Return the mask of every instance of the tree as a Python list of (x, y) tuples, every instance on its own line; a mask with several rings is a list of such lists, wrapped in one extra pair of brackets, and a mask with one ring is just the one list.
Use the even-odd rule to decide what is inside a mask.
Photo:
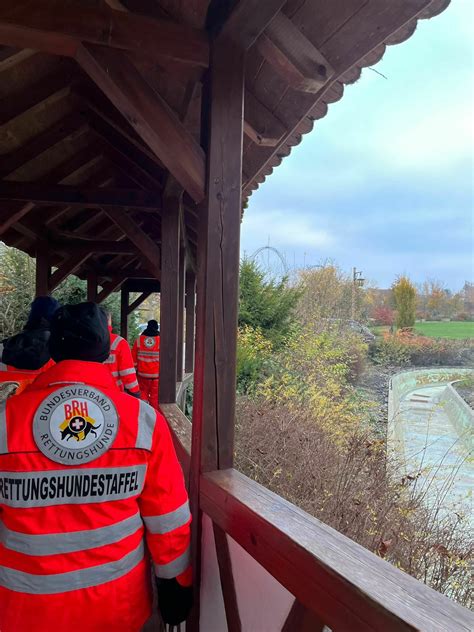
[(297, 288), (290, 286), (287, 277), (279, 281), (274, 280), (266, 281), (265, 275), (254, 261), (247, 259), (243, 259), (240, 266), (240, 284), (239, 327), (246, 325), (256, 329), (260, 329), (265, 337), (271, 341), (273, 345), (278, 346), (282, 344), (289, 333), (294, 317), (294, 311), (301, 291)]
[[(346, 320), (351, 318), (352, 286), (352, 281), (349, 276), (344, 274), (336, 265), (328, 264), (320, 267), (301, 271), (299, 277), (302, 289), (302, 293), (298, 307), (298, 313), (303, 324), (311, 326), (322, 320), (333, 319), (339, 319)], [(357, 309), (357, 314), (361, 310)]]
[(397, 316), (396, 323), (398, 328), (411, 328), (415, 325), (416, 302), (416, 289), (407, 276), (400, 276), (396, 281), (392, 287), (394, 297), (397, 311)]
[(374, 309), (373, 313), (373, 317), (377, 323), (377, 324), (381, 325), (390, 326), (394, 323), (395, 317), (393, 310), (389, 307), (379, 306)]

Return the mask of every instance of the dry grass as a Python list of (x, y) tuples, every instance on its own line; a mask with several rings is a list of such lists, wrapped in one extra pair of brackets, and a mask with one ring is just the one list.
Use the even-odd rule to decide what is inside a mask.
[(390, 562), (464, 605), (470, 606), (469, 579), (469, 562), (472, 558), (472, 549), (461, 519), (438, 521), (435, 508), (428, 511), (423, 503), (421, 494), (409, 479), (397, 480), (386, 459), (384, 443), (372, 437), (371, 431), (358, 429), (348, 434), (344, 445), (336, 444), (331, 433), (323, 429), (305, 409), (292, 406), (271, 406), (267, 400), (240, 398), (238, 402), (236, 436), (236, 467), (247, 475)]

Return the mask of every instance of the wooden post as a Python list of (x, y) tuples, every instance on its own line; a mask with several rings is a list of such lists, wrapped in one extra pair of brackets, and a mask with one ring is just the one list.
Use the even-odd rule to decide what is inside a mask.
[(128, 338), (128, 311), (129, 297), (129, 293), (126, 289), (122, 289), (121, 292), (120, 320), (120, 334), (126, 341)]
[(195, 323), (195, 272), (190, 268), (186, 269), (185, 286), (186, 329), (185, 358), (185, 373), (191, 373), (194, 369), (194, 345)]
[(161, 403), (174, 403), (176, 399), (178, 310), (178, 288), (180, 232), (181, 195), (174, 195), (163, 199), (161, 267), (160, 328), (160, 382), (159, 397)]
[(47, 248), (42, 245), (38, 245), (36, 252), (36, 282), (35, 293), (36, 297), (41, 296), (45, 296), (50, 294), (50, 270), (49, 257)]
[(186, 254), (184, 245), (181, 243), (179, 262), (178, 300), (178, 319), (177, 342), (177, 369), (176, 378), (179, 383), (183, 380), (183, 344), (184, 340), (183, 336), (184, 332), (184, 303), (185, 281), (185, 256)]
[(195, 460), (197, 449), (202, 448), (200, 470), (205, 471), (232, 467), (236, 389), (236, 360), (241, 194), (244, 75), (244, 53), (229, 41), (218, 39), (212, 46), (210, 77), (210, 107), (207, 185), (207, 204), (203, 205), (198, 240), (197, 318), (193, 418), (193, 451)]
[(92, 302), (97, 302), (97, 275), (94, 271), (90, 271), (87, 275), (87, 301)]

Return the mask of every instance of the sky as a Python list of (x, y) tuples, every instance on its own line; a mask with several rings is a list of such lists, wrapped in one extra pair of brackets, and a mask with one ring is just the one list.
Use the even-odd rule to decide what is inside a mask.
[[(452, 290), (458, 291), (467, 279), (473, 281), (473, 178), (474, 0), (451, 0), (451, 4), (440, 16), (419, 22), (414, 36), (399, 45), (388, 47), (384, 57), (374, 68), (387, 78), (365, 68), (358, 82), (346, 87), (342, 100), (329, 106), (327, 117), (316, 122), (313, 129), (250, 198), (242, 226), (241, 253), (250, 256), (259, 248), (269, 244), (283, 255), (289, 268), (315, 265), (331, 260), (349, 273), (354, 265), (368, 281), (380, 287), (389, 287), (397, 275), (406, 274), (416, 283), (435, 278)], [(278, 261), (267, 250), (262, 263), (278, 270)]]

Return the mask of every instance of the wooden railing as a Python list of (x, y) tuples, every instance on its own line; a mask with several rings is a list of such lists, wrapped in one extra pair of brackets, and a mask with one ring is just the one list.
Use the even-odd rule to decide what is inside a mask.
[[(322, 629), (324, 623), (336, 632), (340, 630), (355, 632), (365, 630), (382, 630), (386, 632), (409, 630), (468, 632), (474, 629), (474, 614), (420, 582), (234, 469), (206, 473), (200, 479), (200, 507), (216, 525), (231, 537), (288, 590), (295, 596), (295, 605), (304, 611), (315, 614), (313, 621), (321, 621), (319, 628), (312, 626), (312, 630)], [(173, 432), (176, 448), (185, 472), (189, 473), (191, 434), (191, 423), (174, 404), (161, 407)], [(294, 607), (289, 617), (302, 615)]]

